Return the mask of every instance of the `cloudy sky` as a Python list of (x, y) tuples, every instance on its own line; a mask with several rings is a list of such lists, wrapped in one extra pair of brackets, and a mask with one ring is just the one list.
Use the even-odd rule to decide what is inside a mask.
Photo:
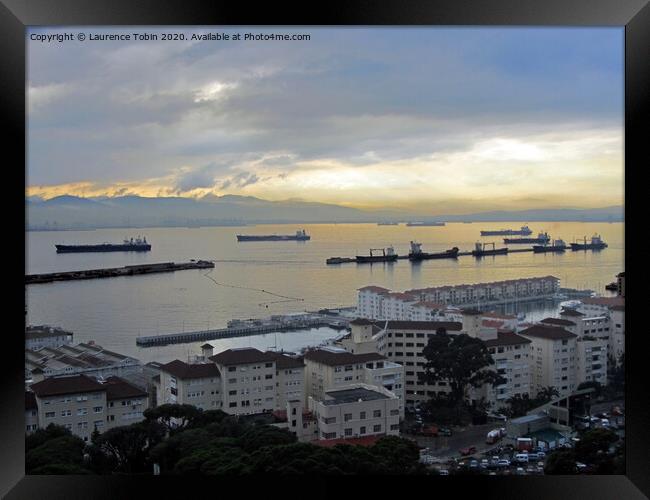
[[(486, 210), (570, 207), (584, 208), (623, 204), (623, 28), (540, 28), (253, 29), (175, 28), (173, 32), (194, 33), (310, 33), (309, 41), (104, 41), (28, 42), (28, 194), (48, 198), (63, 194), (86, 196), (137, 194), (144, 196), (248, 195), (273, 200), (295, 199), (330, 202), (348, 206), (428, 209), (433, 214)], [(169, 32), (157, 29), (39, 28), (29, 34)]]

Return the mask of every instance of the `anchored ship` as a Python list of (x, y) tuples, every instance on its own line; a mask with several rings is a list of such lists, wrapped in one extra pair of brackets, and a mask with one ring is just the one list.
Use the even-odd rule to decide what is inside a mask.
[(571, 249), (575, 251), (576, 250), (588, 250), (586, 249), (598, 250), (606, 248), (608, 245), (602, 240), (600, 235), (595, 235), (591, 237), (591, 242), (587, 243), (586, 237), (584, 237), (583, 243), (571, 243)]
[[(356, 262), (359, 263), (387, 262), (393, 262), (397, 260), (398, 256), (394, 251), (393, 247), (391, 246), (385, 249), (384, 248), (376, 249), (370, 249), (370, 256), (356, 256)], [(373, 254), (373, 252), (379, 252), (379, 251), (383, 253), (380, 255)]]
[(411, 241), (410, 243), (411, 249), (408, 256), (409, 260), (414, 261), (426, 260), (430, 259), (451, 258), (457, 258), (459, 250), (458, 247), (454, 247), (451, 249), (438, 253), (426, 253), (421, 250), (421, 243)]
[[(480, 257), (488, 255), (494, 255), (507, 254), (508, 250), (508, 247), (500, 248), (495, 248), (495, 243), (485, 243), (477, 242), (475, 245), (475, 250), (472, 251), (471, 254), (476, 257)], [(492, 245), (492, 249), (486, 249), (487, 245)]]
[(499, 235), (512, 236), (514, 235), (527, 236), (533, 233), (528, 226), (524, 225), (518, 230), (507, 229), (495, 230), (481, 230), (481, 236), (492, 236)]
[(397, 222), (380, 222), (376, 224), (379, 226), (392, 226), (399, 225), (399, 223)]
[(310, 240), (310, 236), (306, 234), (305, 229), (300, 230), (296, 231), (295, 235), (240, 235), (236, 235), (239, 242), (248, 241), (305, 241)]
[(139, 236), (136, 238), (124, 239), (122, 244), (114, 244), (106, 243), (94, 245), (55, 245), (57, 253), (74, 253), (97, 252), (130, 251), (142, 252), (151, 250), (151, 245), (147, 242), (146, 238), (140, 238)]
[(551, 240), (550, 236), (546, 232), (542, 233), (540, 232), (536, 238), (528, 238), (524, 237), (520, 238), (504, 238), (504, 243), (509, 244), (546, 244)]
[(551, 245), (546, 244), (540, 245), (533, 245), (533, 252), (536, 253), (559, 252), (564, 252), (568, 248), (564, 241), (560, 239), (555, 239)]
[(407, 221), (406, 226), (412, 227), (429, 226), (445, 226), (445, 222), (423, 222), (419, 221), (421, 222), (408, 222)]

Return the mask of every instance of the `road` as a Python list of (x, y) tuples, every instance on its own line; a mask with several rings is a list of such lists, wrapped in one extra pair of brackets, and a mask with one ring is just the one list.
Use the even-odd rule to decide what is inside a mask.
[(460, 457), (459, 450), (470, 446), (475, 446), (479, 454), (484, 451), (493, 447), (496, 445), (489, 445), (485, 443), (487, 433), (491, 430), (499, 427), (499, 423), (491, 423), (482, 425), (470, 426), (462, 428), (454, 427), (452, 436), (448, 437), (441, 436), (435, 437), (413, 436), (421, 447), (429, 448), (432, 456), (443, 458)]

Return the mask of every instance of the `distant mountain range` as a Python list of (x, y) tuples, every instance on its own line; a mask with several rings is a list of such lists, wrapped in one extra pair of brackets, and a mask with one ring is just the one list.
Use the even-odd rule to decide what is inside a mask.
[(281, 201), (270, 201), (248, 196), (227, 195), (219, 197), (211, 195), (200, 199), (173, 197), (150, 198), (134, 196), (84, 198), (66, 195), (45, 200), (35, 197), (26, 197), (26, 230), (54, 230), (117, 227), (153, 227), (239, 225), (265, 223), (306, 223), (406, 221), (412, 220), (432, 222), (437, 221), (455, 222), (466, 221), (486, 222), (491, 221), (603, 221), (624, 221), (623, 206), (616, 206), (593, 209), (556, 209), (484, 212), (462, 215), (432, 216), (423, 214), (386, 210), (364, 210), (323, 203), (317, 203), (291, 200)]

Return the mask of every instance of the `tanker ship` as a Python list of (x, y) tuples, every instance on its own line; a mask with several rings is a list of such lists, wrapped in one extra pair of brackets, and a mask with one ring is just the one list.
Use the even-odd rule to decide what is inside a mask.
[(151, 251), (151, 245), (146, 241), (146, 237), (144, 238), (137, 237), (137, 238), (124, 239), (122, 244), (113, 244), (107, 243), (92, 245), (55, 245), (57, 253), (74, 253), (97, 252), (131, 251), (139, 252)]

